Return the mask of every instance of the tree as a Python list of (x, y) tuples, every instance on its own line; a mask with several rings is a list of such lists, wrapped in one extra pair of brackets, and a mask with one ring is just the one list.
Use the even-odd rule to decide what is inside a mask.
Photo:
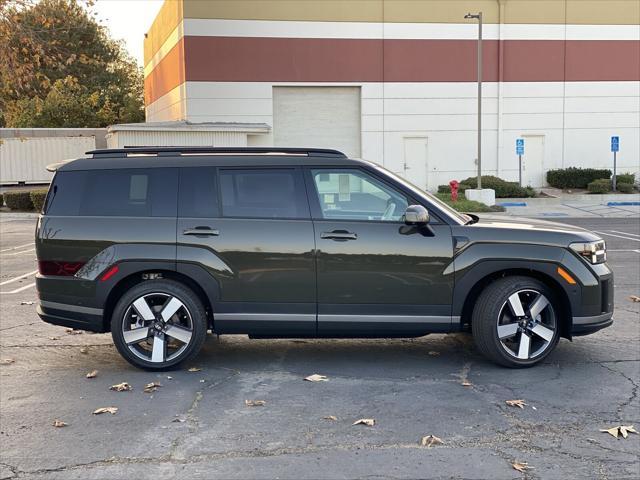
[(121, 43), (110, 39), (105, 28), (88, 13), (93, 0), (84, 0), (84, 6), (73, 0), (0, 0), (0, 113), (0, 126), (15, 127), (102, 127), (110, 124), (144, 121), (142, 70), (126, 52)]

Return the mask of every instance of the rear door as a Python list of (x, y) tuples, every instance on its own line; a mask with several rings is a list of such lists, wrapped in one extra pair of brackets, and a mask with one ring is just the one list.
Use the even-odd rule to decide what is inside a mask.
[(453, 275), (445, 275), (444, 270), (451, 261), (453, 252), (450, 226), (439, 221), (435, 216), (427, 228), (404, 225), (403, 216), (407, 205), (414, 202), (402, 192), (367, 170), (356, 168), (309, 168), (306, 175), (314, 221), (317, 250), (318, 331), (319, 336), (354, 336), (417, 335), (431, 331), (446, 331), (450, 328)]
[(178, 228), (178, 261), (200, 264), (206, 268), (218, 284), (219, 299), (214, 308), (214, 327), (217, 333), (244, 333), (269, 336), (307, 336), (316, 334), (316, 291), (313, 225), (311, 221), (301, 169), (295, 167), (263, 168), (238, 168), (188, 167), (181, 170)]

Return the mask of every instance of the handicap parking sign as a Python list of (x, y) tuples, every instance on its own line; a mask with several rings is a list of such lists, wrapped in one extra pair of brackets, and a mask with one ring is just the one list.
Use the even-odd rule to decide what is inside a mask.
[(524, 155), (524, 139), (520, 138), (519, 138), (517, 139), (516, 140), (516, 154), (519, 155)]
[(611, 152), (618, 152), (619, 150), (619, 136), (612, 136), (611, 139)]

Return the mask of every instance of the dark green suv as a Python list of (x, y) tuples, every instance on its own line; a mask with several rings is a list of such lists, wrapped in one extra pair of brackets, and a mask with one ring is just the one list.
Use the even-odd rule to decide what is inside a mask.
[(543, 360), (561, 338), (590, 333), (612, 324), (613, 282), (602, 239), (587, 230), (550, 222), (459, 214), (437, 199), (371, 162), (349, 159), (338, 151), (317, 149), (164, 147), (92, 151), (88, 157), (54, 166), (56, 173), (37, 227), (39, 314), (48, 323), (98, 332), (110, 332), (119, 351), (131, 364), (148, 369), (166, 369), (197, 355), (209, 330), (217, 334), (247, 334), (252, 338), (416, 337), (427, 334), (471, 330), (480, 352), (501, 365), (526, 368)]

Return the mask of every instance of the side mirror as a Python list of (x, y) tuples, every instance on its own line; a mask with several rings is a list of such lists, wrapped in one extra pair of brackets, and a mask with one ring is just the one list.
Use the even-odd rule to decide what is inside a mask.
[(405, 223), (408, 225), (424, 225), (428, 224), (430, 219), (428, 210), (421, 205), (409, 205), (406, 210), (404, 216)]

